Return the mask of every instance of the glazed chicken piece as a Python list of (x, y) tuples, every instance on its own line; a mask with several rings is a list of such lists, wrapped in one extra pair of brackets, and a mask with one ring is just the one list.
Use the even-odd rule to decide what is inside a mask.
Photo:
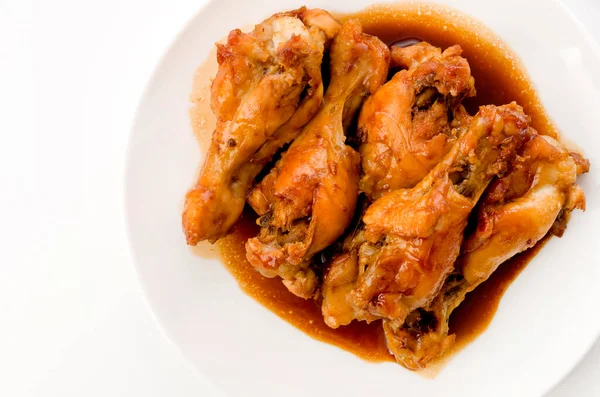
[[(306, 88), (305, 97), (298, 109), (292, 118), (271, 136), (267, 140), (254, 155), (248, 164), (242, 167), (240, 176), (252, 179), (256, 177), (277, 151), (286, 144), (292, 141), (298, 134), (306, 123), (316, 114), (322, 103), (323, 95), (323, 86), (322, 81), (320, 79), (313, 92), (313, 85), (310, 85)], [(305, 25), (313, 28), (317, 28), (324, 32), (326, 38), (325, 45), (325, 49), (329, 48), (331, 40), (339, 32), (341, 25), (328, 12), (321, 9), (308, 9), (303, 12), (301, 18)], [(318, 72), (314, 70), (315, 74)]]
[[(451, 47), (442, 54), (440, 49), (424, 42), (404, 48), (392, 47), (392, 64), (409, 69), (397, 73), (393, 79), (379, 88), (377, 92), (366, 100), (359, 117), (359, 135), (363, 169), (361, 187), (371, 199), (376, 198), (388, 191), (398, 188), (412, 188), (429, 172), (450, 149), (456, 140), (469, 128), (471, 117), (460, 103), (463, 98), (474, 95), (474, 83), (466, 60), (460, 57), (460, 46)], [(329, 263), (323, 279), (321, 293), (323, 298), (322, 313), (327, 324), (333, 328), (348, 324), (354, 319), (370, 321), (378, 318), (363, 310), (355, 311), (348, 297), (355, 285), (358, 276), (359, 262), (359, 250), (364, 241), (364, 225), (361, 221), (353, 233), (345, 239), (341, 253)], [(409, 168), (417, 158), (421, 159), (418, 173), (409, 178), (407, 174), (397, 174), (404, 164)], [(453, 74), (462, 77), (456, 80), (450, 79)], [(435, 86), (440, 87), (444, 95)]]
[(429, 304), (450, 272), (459, 253), (468, 216), (492, 178), (505, 170), (508, 162), (516, 155), (516, 151), (528, 137), (528, 118), (519, 106), (514, 103), (500, 107), (483, 106), (473, 120), (469, 129), (425, 178), (413, 188), (396, 190), (375, 201), (368, 209), (363, 217), (366, 244), (360, 246), (359, 261), (364, 268), (360, 270), (356, 286), (352, 293), (355, 306), (374, 315), (402, 323), (411, 311)]
[(366, 95), (372, 94), (386, 79), (389, 61), (389, 51), (386, 45), (375, 37), (363, 34), (360, 24), (355, 21), (346, 22), (331, 44), (331, 80), (321, 109), (293, 142), (268, 175), (254, 189), (248, 199), (250, 204), (260, 216), (258, 222), (261, 226), (260, 236), (248, 240), (246, 247), (248, 261), (266, 277), (281, 276), (288, 290), (301, 297), (308, 298), (313, 295), (317, 282), (316, 273), (309, 267), (311, 257), (331, 244), (343, 233), (353, 216), (358, 194), (359, 160), (358, 153), (345, 144), (344, 124), (355, 114)]
[(370, 321), (380, 318), (388, 319), (401, 326), (409, 313), (430, 303), (437, 293), (446, 277), (452, 270), (462, 242), (463, 234), (469, 214), (492, 178), (505, 170), (507, 163), (516, 155), (516, 151), (529, 136), (528, 127), (529, 120), (515, 103), (500, 107), (486, 106), (474, 117), (467, 131), (462, 134), (451, 150), (415, 188), (396, 190), (375, 201), (366, 211), (362, 219), (364, 226), (345, 245), (345, 252), (334, 259), (324, 277), (322, 310), (326, 323), (332, 327), (348, 324), (353, 319)]
[(350, 299), (351, 293), (355, 286), (359, 271), (359, 249), (365, 243), (363, 217), (364, 213), (368, 207), (368, 202), (362, 194), (359, 199), (362, 203), (361, 208), (357, 211), (358, 215), (354, 222), (354, 226), (344, 239), (338, 254), (334, 256), (328, 264), (324, 273), (320, 291), (322, 298), (322, 313), (325, 323), (330, 327), (334, 329), (347, 324), (354, 320), (370, 322), (379, 318), (364, 310), (355, 310)]
[(389, 322), (385, 326), (388, 342), (397, 359), (411, 368), (424, 367), (428, 362), (442, 354), (452, 346), (455, 335), (448, 335), (448, 324), (451, 313), (464, 299), (466, 294), (488, 279), (500, 264), (517, 254), (533, 246), (549, 232), (562, 236), (569, 213), (574, 209), (585, 209), (585, 197), (582, 190), (576, 183), (576, 176), (589, 170), (589, 162), (576, 153), (569, 153), (554, 138), (534, 134), (533, 138), (523, 146), (519, 157), (512, 163), (508, 173), (490, 185), (476, 211), (477, 219), (476, 228), (464, 241), (455, 271), (446, 281), (441, 291), (427, 310), (420, 309), (410, 314), (402, 327), (396, 330)]
[[(342, 325), (346, 325), (355, 319), (369, 322), (378, 318), (364, 310), (356, 310), (349, 298), (358, 278), (359, 268), (364, 268), (368, 256), (365, 251), (362, 256), (362, 262), (359, 266), (359, 250), (365, 241), (364, 232), (364, 223), (361, 221), (356, 223), (352, 233), (348, 234), (344, 240), (340, 254), (336, 255), (328, 265), (324, 275), (321, 288), (322, 302), (322, 314), (327, 325), (332, 328), (337, 328)], [(471, 118), (461, 105), (458, 106), (455, 119), (450, 124), (451, 132), (449, 136), (460, 137), (469, 129)], [(368, 205), (366, 199), (360, 214), (359, 218), (361, 220)]]
[(323, 88), (321, 73), (321, 64), (325, 47), (339, 25), (330, 15), (321, 10), (308, 10), (302, 8), (294, 11), (276, 14), (255, 27), (251, 33), (243, 33), (239, 30), (232, 30), (225, 45), (217, 44), (219, 69), (211, 88), (211, 106), (217, 118), (217, 124), (207, 156), (196, 186), (187, 193), (182, 223), (188, 245), (194, 245), (203, 240), (214, 241), (227, 234), (242, 212), (247, 194), (255, 178), (280, 147), (295, 137), (301, 129), (317, 112), (322, 102)]
[(419, 308), (410, 313), (402, 324), (396, 321), (383, 321), (383, 327), (388, 347), (394, 356), (397, 362), (409, 369), (414, 370), (425, 368), (430, 361), (440, 356), (454, 345), (455, 335), (448, 335), (449, 327), (449, 317), (452, 312), (464, 299), (466, 293), (464, 281), (459, 274), (453, 273), (446, 279), (442, 288), (431, 304), (426, 308)]
[(392, 64), (407, 68), (398, 72), (371, 97), (365, 102), (359, 118), (358, 127), (362, 165), (360, 188), (373, 201), (388, 192), (401, 188), (411, 188), (421, 181), (451, 148), (456, 139), (450, 124), (453, 120), (469, 116), (460, 104), (464, 98), (476, 95), (468, 61), (460, 56), (462, 51), (460, 46), (452, 46), (444, 51), (425, 42), (402, 48), (392, 47)]
[(549, 231), (556, 221), (555, 234), (562, 235), (568, 216), (573, 209), (585, 209), (585, 197), (583, 191), (576, 183), (578, 173), (587, 172), (590, 164), (585, 161), (578, 166), (576, 159), (554, 139), (547, 136), (538, 135), (525, 145), (522, 156), (515, 161), (510, 173), (497, 181), (489, 190), (477, 214), (477, 229), (465, 242), (460, 263), (463, 275), (469, 284), (478, 284), (487, 279), (497, 268), (500, 264), (516, 254), (534, 246)]
[(352, 235), (345, 240), (342, 253), (334, 257), (330, 263), (329, 263), (322, 282), (321, 292), (323, 299), (321, 308), (323, 317), (326, 324), (330, 327), (335, 329), (342, 325), (346, 325), (355, 320), (370, 322), (378, 318), (370, 315), (365, 311), (354, 311), (351, 303), (348, 299), (357, 279), (359, 266), (358, 261), (358, 251), (361, 245), (364, 241), (364, 230), (359, 230), (357, 235)]

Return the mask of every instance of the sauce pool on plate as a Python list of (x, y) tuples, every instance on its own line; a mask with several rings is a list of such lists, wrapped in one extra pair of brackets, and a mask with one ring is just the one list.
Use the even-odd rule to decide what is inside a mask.
[[(302, 299), (290, 293), (278, 278), (264, 278), (246, 260), (245, 242), (258, 234), (259, 229), (255, 222), (256, 216), (250, 210), (245, 212), (243, 217), (235, 227), (232, 233), (218, 242), (224, 265), (237, 281), (243, 291), (280, 317), (317, 340), (332, 344), (344, 349), (366, 360), (375, 362), (394, 361), (393, 357), (388, 351), (380, 322), (376, 321), (370, 324), (356, 321), (336, 329), (329, 328), (324, 322), (320, 307), (316, 301)], [(505, 263), (485, 282), (468, 295), (464, 302), (453, 312), (450, 321), (450, 333), (456, 333), (457, 337), (453, 352), (458, 351), (485, 330), (491, 321), (503, 294), (510, 284), (549, 238), (545, 237), (533, 248), (515, 256)]]
[(515, 101), (523, 107), (525, 113), (531, 117), (531, 126), (540, 133), (555, 138), (559, 136), (557, 129), (544, 110), (533, 84), (520, 60), (504, 42), (480, 22), (454, 9), (440, 6), (407, 4), (399, 5), (374, 6), (358, 13), (335, 15), (342, 21), (350, 19), (359, 19), (365, 32), (377, 36), (389, 45), (408, 39), (426, 41), (443, 49), (456, 44), (462, 47), (464, 57), (468, 60), (475, 83), (477, 97), (469, 98), (463, 102), (471, 114), (475, 114), (479, 106), (488, 104), (501, 105)]
[[(341, 20), (359, 19), (365, 32), (377, 36), (389, 45), (409, 45), (417, 41), (425, 41), (444, 49), (457, 43), (463, 48), (463, 55), (469, 62), (477, 91), (476, 97), (463, 102), (472, 115), (480, 105), (489, 104), (501, 105), (516, 101), (531, 118), (531, 125), (541, 134), (559, 138), (557, 129), (548, 117), (524, 68), (512, 51), (496, 36), (479, 22), (453, 9), (438, 6), (409, 4), (400, 6), (375, 6), (354, 14), (335, 15)], [(278, 278), (268, 279), (257, 273), (246, 260), (244, 245), (247, 239), (258, 234), (258, 228), (255, 223), (256, 215), (247, 210), (230, 235), (220, 240), (218, 245), (224, 265), (238, 282), (243, 291), (283, 319), (314, 338), (340, 347), (366, 360), (376, 362), (393, 361), (393, 356), (388, 352), (380, 321), (369, 324), (355, 321), (348, 326), (332, 329), (325, 324), (317, 302), (296, 297), (287, 290)], [(484, 331), (491, 321), (503, 294), (510, 284), (547, 241), (547, 236), (533, 248), (514, 257), (505, 263), (484, 283), (468, 295), (466, 299), (453, 313), (450, 319), (450, 332), (457, 335), (454, 352), (458, 351)], [(216, 72), (217, 65), (213, 50), (205, 63), (197, 71), (191, 96), (192, 105), (190, 112), (193, 128), (201, 148), (206, 150), (216, 121), (210, 110), (210, 80)]]

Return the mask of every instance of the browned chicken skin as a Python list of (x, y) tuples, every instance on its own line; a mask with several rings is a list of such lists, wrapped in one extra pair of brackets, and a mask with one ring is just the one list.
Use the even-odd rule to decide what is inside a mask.
[[(246, 201), (259, 215), (260, 234), (246, 242), (246, 258), (264, 277), (281, 277), (288, 290), (299, 297), (320, 299), (325, 324), (335, 329), (354, 320), (370, 322), (380, 319), (389, 349), (397, 362), (412, 370), (422, 368), (451, 348), (456, 336), (449, 333), (449, 319), (454, 309), (507, 259), (535, 245), (547, 232), (561, 237), (573, 209), (585, 209), (585, 197), (575, 178), (589, 169), (589, 161), (547, 136), (540, 135), (529, 126), (529, 118), (515, 102), (502, 106), (482, 106), (474, 117), (468, 114), (461, 101), (475, 95), (474, 78), (459, 45), (442, 50), (425, 42), (389, 49), (379, 38), (363, 33), (359, 21), (347, 21), (343, 26), (324, 10), (303, 8), (276, 14), (256, 26), (252, 32), (231, 31), (226, 44), (216, 46), (219, 69), (211, 88), (211, 107), (218, 121), (197, 185), (187, 193), (182, 223), (188, 245), (204, 240), (213, 242), (229, 233), (243, 211)], [(322, 62), (329, 51), (331, 82), (324, 93)], [(386, 83), (389, 66), (401, 69)], [(333, 244), (317, 262), (315, 255)], [(333, 255), (325, 270), (321, 262)], [(276, 163), (268, 173), (262, 169)], [(362, 107), (358, 120), (353, 116)], [(354, 139), (347, 145), (347, 134)]]
[(399, 72), (366, 101), (360, 115), (358, 129), (361, 142), (359, 150), (362, 162), (361, 190), (371, 199), (376, 199), (388, 192), (401, 188), (411, 188), (421, 181), (450, 149), (456, 138), (450, 125), (453, 118), (459, 118), (466, 115), (459, 101), (475, 94), (474, 83), (467, 60), (462, 58), (460, 46), (454, 46), (443, 51), (427, 43), (421, 43), (403, 48), (393, 47), (392, 52), (392, 63), (408, 69)]
[(366, 268), (358, 279), (357, 285), (352, 294), (356, 306), (378, 316), (402, 322), (408, 313), (417, 308), (426, 306), (439, 290), (444, 279), (453, 269), (454, 262), (459, 252), (468, 215), (493, 177), (504, 170), (528, 135), (528, 119), (515, 103), (501, 107), (489, 106), (482, 107), (471, 123), (471, 127), (457, 142), (450, 151), (418, 185), (411, 189), (402, 189), (391, 192), (374, 202), (364, 214), (366, 247), (361, 247), (360, 256), (368, 255)]
[(321, 63), (325, 46), (339, 25), (330, 15), (321, 10), (308, 10), (303, 8), (290, 12), (276, 14), (255, 27), (251, 33), (243, 33), (239, 30), (231, 31), (226, 45), (218, 45), (219, 70), (211, 87), (212, 99), (211, 106), (217, 118), (217, 124), (207, 156), (196, 186), (187, 193), (182, 222), (188, 244), (194, 245), (203, 240), (213, 241), (227, 234), (242, 212), (247, 194), (256, 176), (281, 146), (295, 137), (300, 130), (317, 112), (322, 102), (323, 86), (321, 75)]
[[(401, 325), (409, 313), (430, 303), (438, 292), (447, 275), (453, 270), (455, 260), (458, 255), (469, 214), (492, 178), (504, 171), (520, 146), (528, 137), (528, 119), (516, 103), (500, 107), (490, 106), (483, 107), (450, 151), (415, 188), (396, 190), (375, 201), (363, 215), (364, 231), (357, 236), (358, 253), (350, 253), (344, 263), (346, 279), (351, 280), (354, 276), (353, 287), (348, 295), (349, 287), (338, 281), (335, 290), (326, 284), (331, 281), (330, 270), (325, 277), (323, 313), (326, 321), (331, 327), (346, 324), (353, 318), (370, 320), (383, 317)], [(335, 268), (334, 275), (340, 271)]]
[[(333, 328), (349, 324), (353, 319), (371, 321), (379, 318), (363, 310), (355, 311), (349, 297), (349, 293), (354, 287), (358, 276), (359, 262), (358, 251), (365, 241), (364, 232), (364, 224), (360, 221), (354, 231), (345, 238), (340, 254), (334, 257), (328, 265), (321, 287), (321, 291), (323, 299), (322, 306), (322, 312), (326, 324)], [(460, 137), (469, 127), (471, 118), (460, 104), (457, 110), (457, 116), (450, 125), (452, 129), (451, 136)], [(363, 261), (360, 267), (364, 268), (368, 255), (363, 255)], [(364, 216), (364, 211), (360, 212), (360, 219)]]
[(534, 137), (522, 147), (519, 157), (512, 163), (507, 174), (492, 183), (478, 206), (476, 228), (464, 241), (455, 271), (446, 281), (441, 291), (429, 307), (411, 313), (403, 326), (395, 329), (390, 323), (385, 325), (388, 341), (397, 358), (410, 368), (420, 368), (452, 347), (454, 335), (448, 335), (448, 324), (451, 313), (464, 299), (466, 294), (476, 288), (492, 274), (500, 264), (517, 254), (533, 246), (550, 231), (560, 235), (564, 230), (564, 221), (572, 209), (585, 209), (585, 198), (581, 189), (576, 183), (577, 174), (588, 171), (589, 163), (577, 154), (569, 153), (551, 137), (537, 135), (532, 130)]
[[(576, 183), (578, 172), (578, 164), (565, 148), (551, 137), (538, 135), (525, 145), (522, 155), (513, 165), (510, 173), (493, 184), (482, 201), (478, 213), (477, 230), (465, 240), (460, 264), (463, 275), (470, 284), (477, 284), (489, 277), (501, 263), (518, 253), (530, 248), (545, 235), (558, 218), (566, 218), (573, 209), (585, 209), (585, 197), (582, 190)], [(587, 171), (586, 165), (579, 172)]]
[(379, 316), (371, 314), (369, 311), (355, 308), (352, 298), (352, 292), (356, 285), (360, 269), (364, 269), (365, 258), (369, 257), (364, 254), (359, 264), (359, 251), (365, 242), (364, 231), (364, 224), (361, 223), (354, 233), (346, 237), (342, 248), (342, 252), (334, 257), (329, 264), (324, 275), (321, 288), (322, 302), (322, 313), (325, 323), (332, 328), (337, 328), (340, 326), (347, 325), (354, 320), (365, 321), (369, 322), (379, 319)]
[(315, 273), (309, 266), (311, 257), (335, 241), (344, 231), (353, 217), (358, 191), (359, 155), (345, 143), (344, 124), (355, 113), (365, 96), (374, 92), (386, 78), (389, 60), (389, 50), (379, 39), (362, 33), (360, 23), (353, 21), (346, 22), (331, 44), (331, 82), (326, 94), (322, 108), (290, 146), (271, 171), (251, 193), (248, 201), (260, 216), (261, 231), (258, 237), (248, 240), (246, 247), (248, 261), (266, 277), (281, 276), (290, 291), (299, 296), (307, 298), (313, 295), (317, 281)]
[[(412, 187), (424, 177), (450, 148), (457, 138), (469, 128), (471, 118), (460, 103), (463, 97), (474, 94), (473, 80), (465, 60), (459, 57), (460, 48), (456, 46), (444, 52), (426, 43), (421, 43), (403, 48), (392, 47), (392, 63), (410, 70), (397, 73), (394, 79), (384, 85), (372, 96), (366, 100), (359, 118), (359, 134), (363, 142), (360, 147), (363, 163), (362, 184), (368, 195), (377, 197), (392, 187), (386, 182), (395, 179), (401, 187)], [(345, 239), (341, 254), (335, 257), (328, 266), (321, 288), (323, 298), (322, 311), (326, 323), (333, 328), (350, 323), (354, 319), (371, 321), (378, 318), (363, 310), (354, 311), (348, 298), (358, 276), (358, 250), (364, 242), (364, 224), (359, 223), (355, 231)], [(419, 158), (432, 160), (422, 164), (421, 171), (425, 171), (418, 180), (414, 178), (407, 179), (398, 174), (394, 175), (388, 167), (390, 161), (399, 166), (403, 162), (416, 158), (407, 152), (411, 147)], [(426, 80), (436, 81), (442, 92), (450, 93), (444, 99), (431, 89), (416, 94)], [(399, 131), (404, 127), (409, 132), (402, 147), (397, 144)], [(458, 84), (447, 78), (436, 78), (460, 73), (463, 77)], [(389, 148), (397, 146), (398, 162)], [(374, 193), (367, 186), (383, 188)], [(399, 128), (401, 122), (413, 122)], [(454, 116), (453, 120), (448, 119), (449, 112)], [(428, 73), (435, 69), (434, 75)], [(369, 255), (363, 255), (363, 260)]]

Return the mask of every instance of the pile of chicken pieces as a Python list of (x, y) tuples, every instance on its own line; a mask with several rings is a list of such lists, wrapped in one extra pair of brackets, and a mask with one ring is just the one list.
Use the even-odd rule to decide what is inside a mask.
[(341, 24), (324, 10), (304, 8), (271, 16), (249, 33), (233, 30), (224, 45), (217, 45), (219, 69), (211, 87), (211, 105), (218, 122), (197, 185), (187, 193), (182, 221), (188, 245), (205, 240), (213, 242), (229, 234), (247, 204), (258, 214), (259, 234), (246, 242), (247, 260), (264, 277), (280, 277), (291, 293), (321, 305), (325, 323), (334, 329), (354, 321), (381, 321), (390, 351), (398, 362), (411, 369), (420, 369), (452, 347), (455, 335), (449, 335), (448, 319), (467, 294), (488, 278), (504, 261), (538, 243), (548, 232), (561, 236), (572, 209), (585, 209), (585, 197), (575, 178), (589, 169), (589, 162), (550, 137), (536, 133), (520, 105), (484, 106), (472, 117), (460, 102), (475, 95), (475, 81), (458, 44), (443, 50), (424, 42), (404, 47), (389, 47), (378, 38), (364, 33), (359, 22), (351, 20)]

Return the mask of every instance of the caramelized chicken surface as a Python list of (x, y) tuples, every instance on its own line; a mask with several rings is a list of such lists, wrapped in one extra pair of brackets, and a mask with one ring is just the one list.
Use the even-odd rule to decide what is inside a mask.
[(280, 147), (295, 137), (300, 130), (317, 112), (322, 102), (323, 86), (321, 74), (321, 63), (327, 41), (337, 33), (339, 25), (330, 15), (321, 10), (308, 10), (303, 8), (294, 11), (276, 14), (255, 27), (251, 33), (243, 33), (239, 30), (232, 30), (225, 45), (217, 44), (219, 69), (211, 87), (211, 106), (217, 118), (217, 124), (207, 156), (196, 186), (187, 193), (182, 223), (188, 244), (194, 245), (203, 240), (214, 241), (227, 234), (242, 212), (247, 194), (256, 176)]
[(247, 257), (250, 263), (266, 277), (280, 276), (289, 290), (299, 296), (307, 298), (312, 296), (317, 285), (317, 276), (309, 266), (311, 257), (331, 244), (343, 233), (353, 216), (358, 193), (359, 159), (358, 153), (345, 144), (344, 127), (356, 112), (365, 96), (376, 91), (386, 78), (389, 61), (389, 51), (386, 45), (375, 37), (364, 34), (358, 22), (350, 21), (345, 23), (331, 44), (331, 80), (321, 109), (290, 146), (271, 171), (251, 193), (248, 202), (260, 216), (261, 231), (258, 237), (249, 239), (246, 245)]
[[(326, 322), (332, 326), (347, 324), (353, 318), (370, 320), (383, 317), (401, 325), (410, 312), (431, 302), (441, 287), (447, 275), (453, 271), (455, 260), (458, 256), (469, 214), (493, 177), (506, 170), (507, 164), (516, 156), (516, 151), (528, 137), (528, 119), (515, 103), (500, 107), (486, 106), (474, 117), (469, 127), (452, 148), (421, 182), (411, 189), (398, 189), (376, 200), (363, 215), (364, 230), (357, 235), (354, 249), (344, 262), (346, 281), (352, 280), (352, 288), (334, 278), (340, 266), (335, 260), (325, 278), (323, 311)], [(326, 284), (333, 281), (335, 290)]]
[(532, 247), (549, 232), (561, 236), (568, 214), (574, 209), (585, 209), (585, 198), (582, 190), (576, 183), (576, 175), (588, 171), (589, 163), (578, 154), (570, 153), (551, 137), (534, 134), (533, 138), (522, 147), (520, 154), (512, 164), (508, 173), (491, 184), (477, 208), (476, 229), (465, 238), (454, 273), (448, 277), (441, 291), (430, 306), (411, 313), (403, 326), (396, 329), (389, 323), (384, 326), (389, 343), (397, 358), (409, 368), (420, 368), (449, 349), (454, 341), (454, 335), (449, 335), (448, 323), (451, 313), (464, 299), (466, 294), (488, 279), (498, 266), (515, 255)]
[(456, 124), (468, 116), (460, 104), (463, 98), (475, 95), (474, 81), (467, 61), (460, 56), (462, 51), (460, 46), (453, 46), (443, 51), (425, 42), (403, 48), (393, 47), (392, 52), (392, 63), (408, 69), (398, 72), (372, 96), (366, 101), (360, 115), (358, 127), (362, 168), (360, 188), (370, 199), (376, 199), (388, 192), (401, 188), (411, 188), (421, 181), (451, 148), (457, 137), (450, 123), (456, 118)]
[[(349, 235), (345, 239), (340, 253), (333, 258), (328, 265), (321, 285), (322, 303), (322, 313), (326, 324), (333, 328), (349, 324), (353, 319), (369, 321), (379, 318), (363, 310), (355, 311), (351, 302), (349, 293), (355, 286), (358, 276), (358, 267), (364, 268), (366, 259), (370, 255), (363, 255), (363, 261), (360, 266), (358, 253), (360, 248), (365, 241), (364, 232), (364, 224), (362, 220), (366, 206), (360, 210), (360, 221)], [(471, 117), (466, 112), (463, 107), (459, 106), (456, 119), (450, 125), (453, 130), (451, 136), (459, 137), (469, 128)]]
[[(355, 287), (359, 274), (359, 269), (364, 267), (359, 264), (359, 250), (365, 242), (364, 225), (361, 220), (356, 227), (344, 240), (341, 251), (328, 264), (323, 279), (321, 289), (322, 301), (321, 310), (325, 322), (329, 327), (334, 328), (349, 324), (354, 320), (371, 322), (380, 318), (364, 310), (356, 310), (353, 304), (351, 293)], [(367, 207), (366, 204), (360, 214), (360, 220), (362, 218)], [(363, 266), (365, 257), (363, 254), (362, 261)]]
[(351, 292), (356, 306), (377, 316), (402, 322), (411, 311), (430, 303), (448, 274), (453, 270), (455, 260), (458, 256), (469, 214), (493, 177), (504, 171), (528, 135), (528, 119), (515, 103), (501, 107), (483, 106), (473, 120), (469, 129), (424, 179), (412, 189), (399, 189), (380, 198), (369, 207), (364, 216), (366, 245), (362, 246), (359, 256), (365, 259), (365, 269), (359, 276), (356, 288)]
[[(578, 166), (574, 158), (552, 137), (538, 135), (525, 145), (522, 156), (515, 161), (509, 174), (495, 182), (488, 191), (477, 213), (477, 229), (465, 242), (460, 263), (463, 275), (469, 284), (477, 284), (489, 277), (501, 263), (520, 252), (530, 248), (546, 234), (558, 219), (555, 234), (562, 236), (564, 221), (573, 209), (585, 209), (585, 197), (583, 191), (576, 183)], [(583, 173), (590, 166), (586, 164), (578, 171)]]
[[(589, 170), (589, 162), (551, 137), (536, 132), (530, 125), (530, 119), (516, 102), (501, 106), (481, 106), (475, 117), (466, 112), (462, 101), (477, 94), (470, 67), (458, 45), (442, 49), (424, 42), (391, 49), (378, 38), (364, 33), (359, 22), (351, 19), (342, 25), (325, 10), (304, 8), (272, 15), (247, 34), (235, 29), (229, 34), (226, 44), (216, 44), (219, 69), (211, 87), (211, 108), (218, 121), (197, 184), (187, 193), (181, 222), (188, 244), (194, 245), (203, 240), (215, 241), (227, 235), (238, 221), (246, 203), (258, 214), (259, 235), (240, 224), (232, 237), (243, 242), (247, 261), (240, 264), (269, 278), (279, 277), (291, 294), (318, 302), (326, 325), (335, 329), (355, 321), (381, 322), (388, 349), (378, 346), (380, 334), (371, 335), (381, 355), (392, 353), (397, 362), (412, 370), (422, 368), (452, 348), (456, 337), (449, 328), (450, 316), (468, 294), (483, 283), (508, 259), (536, 245), (548, 232), (561, 237), (573, 210), (585, 210), (585, 195), (575, 179)], [(501, 92), (489, 101), (503, 102), (505, 81), (499, 78), (483, 93)], [(543, 128), (543, 112), (533, 112), (537, 126)], [(363, 324), (344, 330), (357, 335)], [(279, 289), (274, 299), (286, 300)]]
[[(370, 198), (377, 197), (389, 190), (395, 190), (398, 186), (390, 186), (389, 181), (393, 179), (399, 182), (400, 187), (412, 187), (424, 177), (425, 173), (410, 179), (398, 174), (392, 175), (404, 161), (414, 158), (408, 151), (412, 150), (420, 158), (430, 160), (420, 169), (429, 172), (459, 137), (469, 128), (471, 117), (460, 103), (463, 97), (474, 94), (473, 82), (468, 65), (460, 56), (460, 47), (456, 46), (444, 51), (425, 42), (402, 48), (392, 47), (392, 64), (409, 69), (397, 73), (392, 80), (382, 86), (375, 94), (366, 100), (360, 114), (358, 124), (361, 154), (363, 163), (362, 187)], [(358, 276), (358, 250), (364, 242), (364, 224), (359, 222), (355, 231), (345, 239), (341, 253), (329, 263), (322, 285), (322, 312), (326, 323), (333, 328), (348, 324), (354, 319), (371, 321), (377, 318), (365, 311), (354, 311), (348, 298)], [(424, 84), (438, 84), (447, 95), (443, 97), (435, 87), (425, 87)], [(445, 77), (453, 74), (460, 75), (464, 78), (457, 83)], [(390, 147), (397, 147), (398, 162)], [(378, 190), (375, 194), (367, 185)], [(407, 132), (406, 136), (401, 137), (401, 131)], [(390, 167), (389, 160), (395, 165)]]

